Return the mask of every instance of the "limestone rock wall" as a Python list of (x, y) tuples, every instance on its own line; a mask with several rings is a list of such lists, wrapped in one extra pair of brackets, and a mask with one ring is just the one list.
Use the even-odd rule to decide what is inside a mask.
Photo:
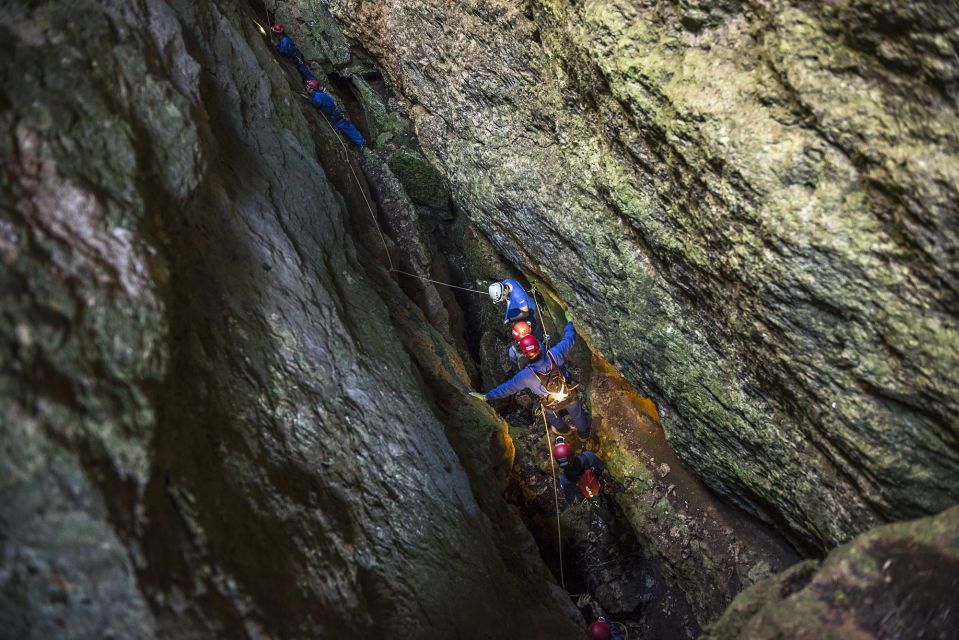
[(340, 148), (311, 111), (257, 29), (255, 7), (231, 2), (85, 1), (7, 4), (0, 10), (3, 171), (0, 200), (0, 636), (21, 638), (280, 637), (498, 637), (504, 625), (541, 637), (578, 637), (579, 632), (525, 529), (500, 496), (513, 455), (503, 424), (486, 406), (462, 404), (467, 371), (455, 350), (389, 278), (379, 257), (354, 240), (350, 210), (358, 191), (343, 201), (319, 161), (345, 172)]
[(373, 55), (408, 104), (423, 150), (450, 181), (454, 199), (508, 260), (549, 283), (574, 312), (580, 331), (635, 387), (656, 400), (672, 447), (712, 488), (794, 536), (795, 541), (826, 549), (877, 523), (939, 511), (959, 499), (956, 241), (959, 178), (956, 57), (959, 23), (955, 10), (937, 2), (881, 2), (549, 0), (403, 1), (326, 0), (324, 4)]
[(789, 638), (797, 640), (828, 638), (953, 637), (959, 624), (958, 615), (946, 594), (953, 593), (959, 583), (959, 507), (954, 507), (936, 516), (878, 527), (831, 552), (823, 562), (805, 561), (742, 592), (718, 621), (701, 636), (702, 640), (763, 640), (769, 638)]

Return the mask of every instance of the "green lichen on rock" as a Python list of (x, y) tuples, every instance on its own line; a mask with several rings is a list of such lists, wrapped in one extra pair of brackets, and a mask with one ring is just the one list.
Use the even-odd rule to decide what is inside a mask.
[(406, 147), (399, 147), (388, 159), (389, 166), (403, 184), (406, 191), (413, 200), (421, 204), (437, 208), (445, 208), (449, 202), (449, 192), (442, 178), (428, 161), (419, 153)]
[[(0, 180), (0, 521), (5, 549), (0, 581), (0, 624), (10, 637), (363, 637), (493, 635), (506, 624), (551, 637), (578, 638), (580, 631), (524, 529), (500, 493), (513, 454), (504, 426), (486, 406), (462, 406), (467, 367), (382, 267), (354, 227), (346, 199), (363, 201), (350, 168), (314, 109), (299, 98), (299, 79), (276, 56), (245, 5), (230, 3), (47, 3), (12, 6), (9, 18), (23, 27), (7, 35), (0, 64), (6, 95), (0, 118), (7, 168)], [(342, 177), (351, 191), (338, 194), (333, 185)]]
[(821, 564), (815, 561), (803, 562), (748, 589), (738, 596), (720, 620), (705, 631), (702, 640), (760, 640), (776, 638), (815, 639), (910, 637), (949, 637), (959, 625), (959, 613), (943, 596), (954, 592), (959, 568), (959, 506), (937, 516), (879, 527), (832, 551)]
[(667, 436), (684, 461), (715, 490), (804, 543), (826, 549), (877, 523), (939, 511), (959, 499), (956, 417), (959, 411), (959, 330), (955, 316), (959, 146), (954, 103), (955, 71), (956, 15), (933, 2), (903, 2), (895, 7), (848, 0), (823, 6), (785, 2), (759, 6), (724, 3), (534, 2), (524, 8), (500, 0), (483, 6), (418, 0), (373, 6), (330, 0), (331, 10), (375, 56), (392, 84), (420, 108), (410, 110), (424, 153), (447, 179), (454, 200), (508, 261), (542, 278), (572, 308), (589, 343), (660, 407)]

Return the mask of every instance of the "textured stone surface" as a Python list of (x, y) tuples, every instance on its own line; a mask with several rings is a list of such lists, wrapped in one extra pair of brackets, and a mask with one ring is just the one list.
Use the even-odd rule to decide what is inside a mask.
[(591, 345), (659, 406), (670, 443), (706, 484), (807, 544), (826, 549), (879, 522), (936, 512), (959, 499), (957, 424), (959, 381), (956, 280), (959, 183), (956, 52), (958, 19), (953, 9), (936, 2), (665, 2), (536, 0), (519, 4), (505, 0), (368, 2), (361, 0), (328, 0), (324, 3), (373, 54), (407, 105), (424, 152), (449, 180), (454, 200), (509, 261), (546, 281), (573, 310)]
[[(343, 150), (296, 94), (297, 86), (261, 37), (245, 4), (119, 1), (19, 3), (2, 8), (3, 170), (0, 192), (0, 636), (21, 638), (80, 637), (499, 637), (504, 625), (540, 637), (576, 637), (580, 634), (524, 528), (501, 497), (513, 452), (502, 422), (486, 407), (463, 404), (466, 370), (457, 353), (381, 268), (385, 257), (368, 252), (368, 232), (352, 236), (357, 191), (342, 198), (330, 184), (346, 178)], [(317, 158), (336, 169), (328, 179)]]
[(702, 640), (761, 640), (777, 638), (831, 640), (889, 638), (954, 638), (959, 627), (959, 615), (952, 596), (959, 587), (959, 506), (934, 517), (879, 527), (834, 550), (821, 565), (815, 561), (803, 562), (774, 577), (760, 583), (740, 594), (720, 620), (703, 634)]

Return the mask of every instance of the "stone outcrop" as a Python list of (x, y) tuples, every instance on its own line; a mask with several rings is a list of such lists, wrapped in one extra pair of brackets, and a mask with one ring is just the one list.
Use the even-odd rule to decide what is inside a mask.
[[(21, 638), (278, 637), (499, 637), (504, 626), (540, 637), (578, 638), (581, 631), (521, 522), (502, 498), (513, 454), (503, 423), (487, 406), (463, 403), (468, 371), (457, 352), (390, 278), (369, 229), (352, 230), (362, 185), (343, 195), (333, 185), (350, 178), (346, 155), (328, 129), (297, 95), (298, 87), (257, 29), (264, 16), (234, 2), (18, 2), (3, 8), (3, 177), (0, 193), (0, 538), (0, 636)], [(435, 206), (443, 193), (423, 191), (414, 195)]]
[[(375, 57), (411, 116), (424, 153), (449, 180), (453, 199), (510, 262), (546, 282), (571, 309), (592, 347), (657, 404), (670, 442), (682, 459), (713, 489), (782, 529), (798, 543), (825, 550), (878, 523), (937, 512), (959, 499), (957, 431), (959, 376), (956, 281), (959, 184), (956, 54), (959, 22), (954, 11), (937, 2), (667, 2), (531, 0), (478, 2), (326, 0), (324, 4)], [(283, 3), (309, 14), (311, 3)]]
[(808, 640), (895, 638), (953, 638), (959, 625), (959, 614), (951, 597), (959, 586), (959, 506), (934, 517), (879, 527), (834, 550), (822, 563), (806, 561), (741, 593), (723, 616), (701, 636), (702, 640), (761, 640), (777, 638)]

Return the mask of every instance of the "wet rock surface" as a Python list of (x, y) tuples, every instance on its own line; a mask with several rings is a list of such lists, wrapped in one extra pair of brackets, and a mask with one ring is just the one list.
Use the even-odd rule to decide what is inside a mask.
[(369, 239), (369, 225), (352, 233), (362, 184), (338, 194), (349, 175), (344, 150), (297, 94), (298, 86), (271, 52), (246, 4), (151, 2), (24, 3), (3, 7), (3, 172), (0, 221), (0, 506), (0, 635), (13, 638), (286, 637), (498, 637), (504, 625), (541, 637), (579, 637), (580, 625), (542, 563), (530, 535), (501, 496), (513, 452), (503, 424), (487, 407), (463, 405), (468, 370), (449, 341), (387, 275), (384, 251)]
[(716, 640), (784, 638), (809, 639), (872, 638), (913, 638), (950, 639), (959, 636), (959, 614), (951, 597), (959, 586), (959, 506), (934, 517), (879, 527), (834, 550), (821, 564), (814, 561), (803, 562), (743, 592), (719, 621), (702, 636), (703, 640)]
[[(957, 512), (876, 530), (818, 561), (796, 562), (883, 520), (936, 510), (956, 500), (955, 163), (955, 15), (924, 2), (884, 8), (850, 0), (821, 7), (784, 3), (479, 2), (147, 2), (36, 3), (1, 9), (4, 38), (0, 215), (0, 637), (160, 637), (581, 637), (583, 625), (602, 612), (645, 639), (786, 637), (949, 638), (958, 625), (944, 594), (955, 592)], [(560, 553), (546, 434), (528, 396), (491, 407), (463, 395), (470, 387), (488, 389), (516, 370), (507, 358), (508, 328), (481, 290), (507, 275), (534, 284), (548, 328), (558, 336), (565, 306), (574, 312), (580, 337), (570, 365), (593, 415), (593, 435), (573, 446), (595, 450), (610, 464), (609, 521), (560, 497)], [(299, 95), (299, 78), (273, 54), (263, 24), (283, 21), (336, 101), (372, 144), (361, 157)]]
[(959, 130), (955, 126), (957, 15), (939, 3), (653, 2), (484, 2), (328, 0), (333, 15), (372, 53), (406, 105), (425, 154), (449, 180), (453, 198), (507, 261), (544, 280), (576, 313), (580, 329), (594, 348), (659, 407), (666, 435), (684, 463), (714, 490), (809, 546), (825, 550), (876, 524), (939, 511), (959, 499), (959, 458), (956, 427), (959, 357), (956, 318), (956, 239)]

